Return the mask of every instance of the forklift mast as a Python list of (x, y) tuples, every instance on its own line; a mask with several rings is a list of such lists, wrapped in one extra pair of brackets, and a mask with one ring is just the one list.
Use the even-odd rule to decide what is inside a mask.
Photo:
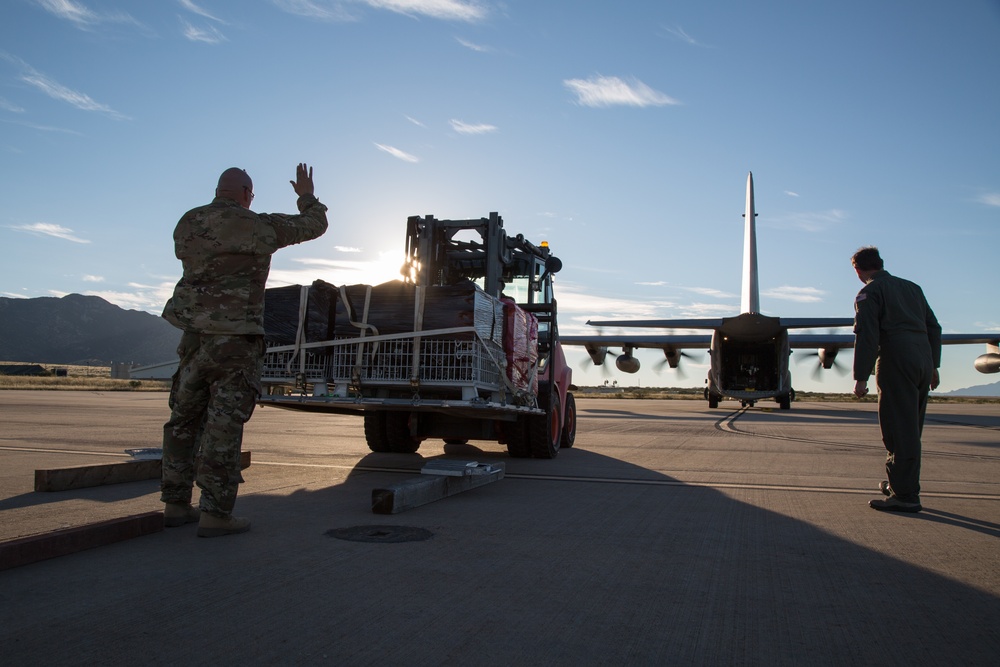
[(499, 298), (507, 285), (522, 284), (526, 288), (513, 297), (521, 304), (551, 303), (552, 297), (550, 275), (561, 268), (561, 261), (552, 255), (546, 243), (536, 246), (520, 235), (509, 237), (503, 227), (503, 220), (495, 211), (487, 218), (460, 220), (439, 220), (430, 215), (409, 217), (407, 221), (406, 246), (406, 257), (402, 272), (405, 281), (424, 286), (456, 284), (465, 280), (476, 282), (490, 296)]

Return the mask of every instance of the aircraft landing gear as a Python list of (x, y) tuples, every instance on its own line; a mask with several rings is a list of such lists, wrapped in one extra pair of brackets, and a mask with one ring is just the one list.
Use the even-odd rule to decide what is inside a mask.
[(719, 402), (719, 396), (711, 393), (706, 386), (704, 390), (704, 396), (708, 403), (710, 409), (718, 408)]

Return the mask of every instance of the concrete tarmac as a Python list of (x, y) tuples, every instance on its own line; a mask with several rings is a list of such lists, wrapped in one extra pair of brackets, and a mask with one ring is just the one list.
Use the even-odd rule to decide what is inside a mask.
[[(791, 411), (726, 403), (711, 411), (703, 401), (580, 399), (576, 445), (553, 460), (510, 459), (496, 442), (455, 446), (427, 440), (417, 455), (372, 454), (365, 443), (361, 418), (258, 408), (246, 431), (244, 449), (253, 453), (236, 509), (254, 523), (247, 534), (200, 540), (193, 524), (0, 572), (0, 658), (5, 666), (82, 664), (595, 665), (996, 665), (1000, 652), (1000, 409), (997, 404), (931, 404), (924, 432), (922, 514), (878, 513), (867, 506), (885, 472), (874, 402), (794, 403)], [(158, 447), (167, 412), (166, 394), (0, 391), (0, 541), (161, 509), (156, 480), (53, 493), (34, 492), (33, 470), (126, 460), (125, 448)], [(506, 462), (504, 480), (392, 516), (371, 513), (371, 490), (414, 477), (427, 457)]]

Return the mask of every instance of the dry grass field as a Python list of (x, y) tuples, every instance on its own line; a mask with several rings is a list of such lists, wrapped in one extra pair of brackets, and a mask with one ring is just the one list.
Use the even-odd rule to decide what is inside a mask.
[[(112, 379), (110, 366), (78, 366), (32, 362), (2, 362), (11, 365), (40, 365), (51, 374), (46, 376), (20, 376), (0, 375), (0, 390), (63, 390), (106, 391), (169, 391), (170, 383), (164, 380)], [(573, 394), (578, 399), (597, 398), (629, 400), (653, 399), (670, 400), (702, 399), (702, 388), (664, 388), (622, 387), (613, 389), (598, 387), (580, 387)], [(850, 393), (830, 393), (798, 392), (796, 399), (802, 401), (849, 402), (858, 400)], [(937, 403), (968, 403), (981, 404), (1000, 403), (1000, 397), (957, 397), (932, 395), (929, 401)], [(863, 400), (873, 402), (877, 400), (874, 395)], [(64, 368), (65, 374), (56, 375), (57, 370), (61, 372)], [(765, 401), (761, 401), (762, 407), (770, 404)]]
[(27, 390), (79, 390), (102, 391), (169, 391), (169, 382), (156, 380), (112, 379), (110, 366), (80, 366), (34, 362), (2, 362), (7, 365), (37, 365), (43, 367), (50, 374), (42, 376), (0, 375), (0, 390), (8, 389)]

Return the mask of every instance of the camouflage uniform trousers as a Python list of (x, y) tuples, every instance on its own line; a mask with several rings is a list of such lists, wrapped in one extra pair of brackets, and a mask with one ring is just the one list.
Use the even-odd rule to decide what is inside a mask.
[(161, 501), (171, 503), (191, 503), (193, 482), (201, 489), (200, 510), (221, 517), (232, 514), (241, 478), (240, 458), (244, 424), (250, 419), (260, 393), (260, 382), (265, 344), (261, 336), (184, 333), (178, 348), (180, 363), (173, 380), (169, 400), (171, 418), (164, 426), (161, 490)]

